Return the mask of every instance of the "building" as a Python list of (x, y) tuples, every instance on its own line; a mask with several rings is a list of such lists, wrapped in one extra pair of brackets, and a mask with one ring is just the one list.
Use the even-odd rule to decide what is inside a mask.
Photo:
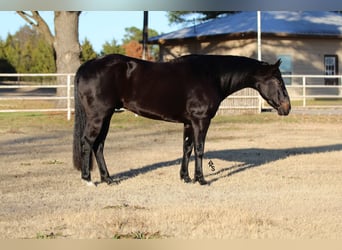
[[(342, 57), (342, 15), (334, 12), (306, 12), (271, 11), (269, 12), (261, 12), (261, 42), (262, 60), (273, 63), (280, 58), (282, 61), (281, 70), (283, 74), (294, 75), (304, 74), (311, 75), (332, 75), (339, 74), (339, 67)], [(236, 14), (226, 16), (181, 29), (176, 31), (150, 38), (149, 43), (154, 44), (158, 44), (160, 48), (160, 60), (167, 61), (180, 56), (188, 54), (205, 54), (238, 55), (257, 58), (257, 12), (241, 12)], [(324, 79), (324, 84), (340, 84), (339, 79)], [(294, 84), (290, 78), (285, 80), (288, 85)], [(312, 79), (312, 84), (318, 81), (323, 81), (316, 79)]]

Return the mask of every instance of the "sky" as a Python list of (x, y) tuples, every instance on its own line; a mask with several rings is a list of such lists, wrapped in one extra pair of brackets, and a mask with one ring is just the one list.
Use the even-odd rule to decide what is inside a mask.
[[(114, 38), (120, 45), (125, 33), (125, 28), (133, 26), (142, 29), (143, 25), (143, 11), (85, 11), (81, 13), (79, 21), (79, 39), (81, 43), (86, 37), (91, 43), (95, 51), (99, 53), (102, 48), (102, 46), (106, 41), (111, 42)], [(1, 25), (0, 32), (0, 37), (5, 40), (8, 34), (9, 33), (14, 34), (22, 26), (27, 23), (17, 14), (13, 11), (0, 11), (0, 21)], [(169, 25), (166, 11), (149, 11), (149, 28), (156, 30), (159, 34), (166, 33), (179, 29), (181, 26), (173, 25)], [(42, 11), (41, 14), (48, 24), (53, 33), (54, 28), (53, 23), (53, 11)]]

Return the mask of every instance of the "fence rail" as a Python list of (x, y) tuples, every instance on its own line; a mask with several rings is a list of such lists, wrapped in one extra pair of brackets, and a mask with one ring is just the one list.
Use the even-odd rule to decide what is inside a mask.
[[(307, 100), (320, 98), (325, 99), (342, 99), (342, 75), (283, 75), (283, 78), (285, 81), (289, 79), (291, 80), (291, 84), (286, 85), (292, 100), (302, 100), (302, 107), (307, 107)], [(335, 85), (324, 84), (325, 79), (338, 79)], [(330, 107), (342, 107), (342, 103), (341, 105), (333, 105)], [(308, 79), (312, 79), (312, 83), (309, 83)]]
[[(1, 109), (0, 105), (0, 112), (66, 112), (68, 121), (71, 119), (71, 115), (74, 109), (72, 104), (73, 98), (72, 91), (73, 87), (73, 81), (74, 73), (69, 74), (0, 74), (0, 97), (0, 101), (18, 100), (23, 101), (46, 100), (65, 100), (65, 107), (53, 108), (41, 108), (37, 109), (33, 108), (21, 109)], [(323, 75), (283, 75), (284, 80), (288, 83), (287, 87), (291, 100), (297, 100), (302, 101), (302, 107), (307, 107), (307, 100), (314, 99), (320, 98), (325, 99), (341, 99), (340, 103), (333, 105), (333, 107), (338, 107), (342, 108), (342, 75), (335, 75), (331, 76)], [(257, 93), (258, 92), (254, 91), (241, 92), (230, 96), (227, 100), (231, 101), (230, 103), (225, 100), (220, 107), (220, 110), (233, 109), (254, 109), (259, 111), (267, 105)], [(56, 94), (34, 96), (29, 94), (29, 93), (23, 96), (13, 94), (11, 95), (6, 94), (6, 89), (18, 90), (25, 89), (63, 89), (67, 90), (65, 96), (56, 96)], [(33, 77), (57, 77), (64, 77), (63, 83), (59, 84), (51, 83), (51, 78), (49, 84), (43, 83), (40, 84), (33, 81), (28, 84), (27, 78)], [(325, 79), (339, 79), (336, 83), (338, 85), (328, 85), (324, 84)], [(4, 85), (4, 81), (1, 80), (5, 78), (15, 78), (15, 81), (7, 81)], [(17, 80), (25, 76), (26, 81), (24, 82)], [(322, 105), (318, 107), (329, 107), (326, 105)], [(245, 100), (245, 102), (240, 101)]]
[[(63, 108), (55, 108), (25, 109), (0, 109), (0, 112), (64, 112), (64, 110), (67, 114), (67, 119), (70, 120), (73, 109), (71, 103), (73, 99), (73, 95), (71, 95), (71, 89), (73, 88), (72, 79), (75, 75), (74, 73), (64, 74), (49, 74), (0, 74), (0, 90), (5, 89), (40, 89), (49, 88), (62, 89), (66, 89), (66, 96), (12, 96), (4, 95), (0, 92), (0, 101), (13, 100), (19, 100), (23, 101), (28, 100), (66, 100), (66, 106)], [(27, 77), (31, 78), (38, 77), (65, 77), (65, 84), (49, 84), (45, 85), (32, 82), (32, 84), (20, 84), (20, 81), (10, 81), (17, 83), (15, 84), (1, 85), (1, 78), (6, 78), (14, 78), (18, 79), (21, 77)]]

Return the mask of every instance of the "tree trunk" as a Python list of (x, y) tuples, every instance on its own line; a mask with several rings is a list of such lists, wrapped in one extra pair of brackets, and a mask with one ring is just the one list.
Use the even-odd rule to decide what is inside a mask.
[[(54, 17), (55, 37), (52, 33), (46, 22), (40, 15), (38, 11), (16, 11), (24, 20), (41, 33), (53, 48), (56, 62), (57, 73), (75, 73), (80, 64), (80, 58), (81, 48), (79, 43), (78, 34), (79, 16), (82, 11), (54, 11)], [(62, 97), (66, 97), (66, 88), (58, 88), (57, 95)], [(57, 83), (60, 84), (65, 85), (67, 80), (66, 77), (57, 77)], [(66, 108), (66, 100), (61, 100), (57, 102), (57, 106), (61, 108)]]
[[(74, 12), (68, 11), (55, 11), (54, 23), (55, 29), (55, 36), (53, 44), (55, 50), (56, 56), (56, 65), (57, 73), (75, 73), (77, 69), (80, 65), (80, 56), (81, 50), (79, 42), (78, 35), (79, 16), (81, 12), (75, 11)], [(57, 92), (57, 96), (66, 96), (66, 88), (59, 88)], [(57, 106), (61, 108), (66, 108), (66, 100), (58, 100)], [(56, 81), (60, 84), (66, 84), (66, 77), (58, 77)]]

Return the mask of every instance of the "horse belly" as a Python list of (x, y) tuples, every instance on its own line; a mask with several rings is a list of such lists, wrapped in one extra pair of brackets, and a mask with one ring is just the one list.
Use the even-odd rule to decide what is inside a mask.
[(168, 121), (173, 122), (184, 122), (184, 115), (185, 107), (184, 103), (179, 96), (175, 96), (171, 94), (167, 95), (161, 96), (149, 96), (137, 98), (130, 100), (122, 100), (124, 108), (125, 108), (141, 116), (152, 119)]

